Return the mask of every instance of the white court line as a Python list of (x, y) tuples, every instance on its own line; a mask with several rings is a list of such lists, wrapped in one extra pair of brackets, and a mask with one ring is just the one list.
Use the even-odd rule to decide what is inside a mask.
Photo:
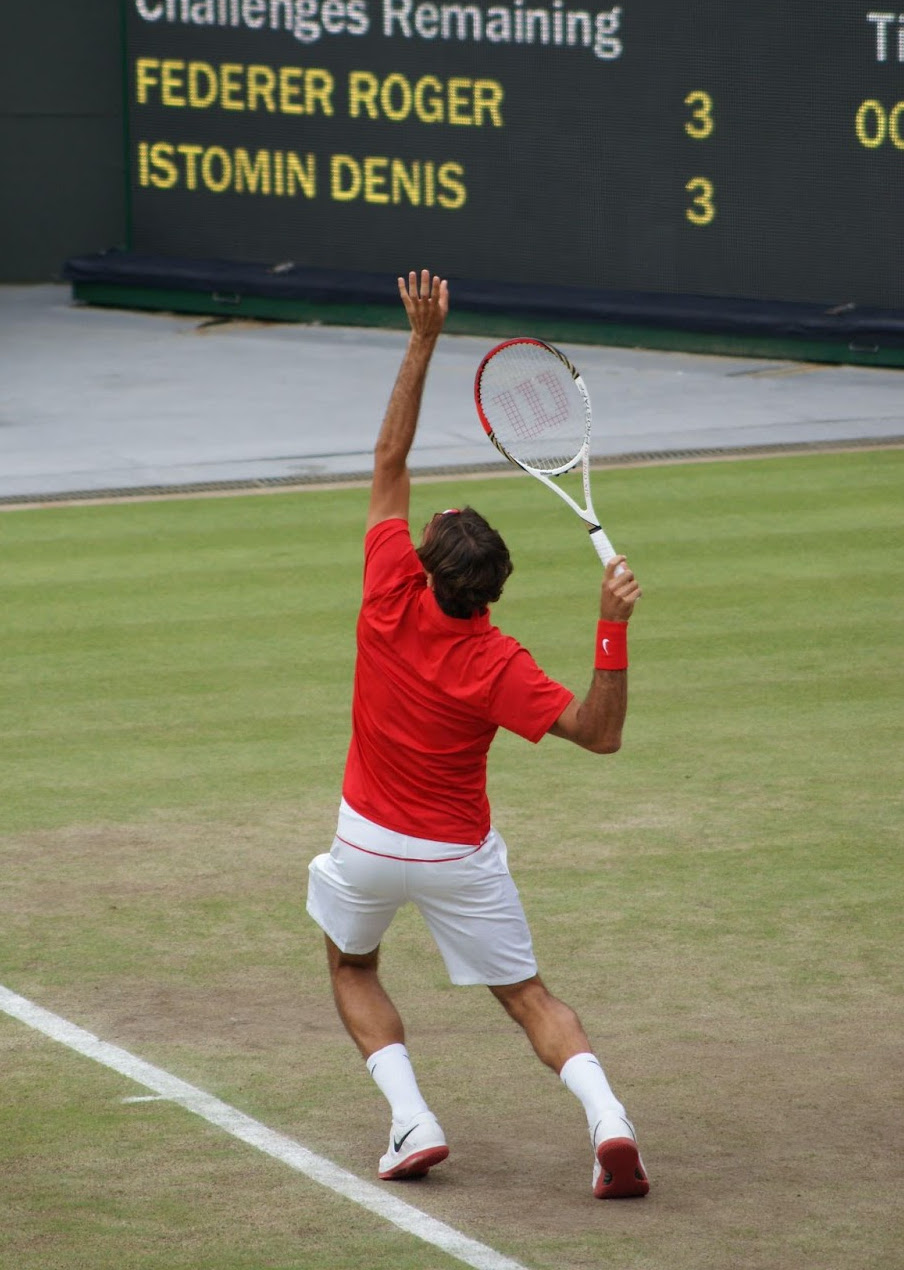
[(94, 1060), (162, 1096), (355, 1203), (477, 1270), (527, 1270), (523, 1265), (474, 1240), (343, 1169), (216, 1098), (25, 999), (0, 985), (0, 1010), (84, 1056)]

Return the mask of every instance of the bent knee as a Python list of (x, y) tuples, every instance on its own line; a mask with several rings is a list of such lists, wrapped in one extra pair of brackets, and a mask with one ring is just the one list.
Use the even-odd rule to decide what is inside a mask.
[(376, 970), (378, 963), (380, 950), (379, 946), (368, 953), (362, 954), (345, 953), (326, 935), (327, 959), (331, 975), (345, 971), (363, 970), (368, 971)]
[(509, 1013), (516, 1017), (532, 1009), (543, 1008), (545, 1004), (553, 999), (538, 975), (517, 983), (508, 985), (491, 985), (489, 989)]

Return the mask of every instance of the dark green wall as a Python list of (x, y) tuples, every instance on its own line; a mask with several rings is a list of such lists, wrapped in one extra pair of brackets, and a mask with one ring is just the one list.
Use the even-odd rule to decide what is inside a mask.
[(124, 244), (126, 229), (124, 179), (121, 38), (118, 0), (2, 0), (0, 7), (0, 282), (32, 282), (58, 279), (62, 262), (68, 257)]

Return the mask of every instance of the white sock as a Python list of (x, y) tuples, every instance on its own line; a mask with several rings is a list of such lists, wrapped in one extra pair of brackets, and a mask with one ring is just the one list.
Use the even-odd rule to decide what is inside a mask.
[(560, 1077), (564, 1084), (583, 1104), (591, 1136), (601, 1117), (614, 1113), (623, 1117), (626, 1111), (614, 1094), (598, 1059), (592, 1053), (580, 1053), (569, 1059), (560, 1070)]
[(393, 1122), (400, 1125), (408, 1124), (417, 1114), (430, 1110), (419, 1089), (407, 1049), (404, 1044), (394, 1043), (371, 1054), (365, 1063), (370, 1074), (390, 1104)]

